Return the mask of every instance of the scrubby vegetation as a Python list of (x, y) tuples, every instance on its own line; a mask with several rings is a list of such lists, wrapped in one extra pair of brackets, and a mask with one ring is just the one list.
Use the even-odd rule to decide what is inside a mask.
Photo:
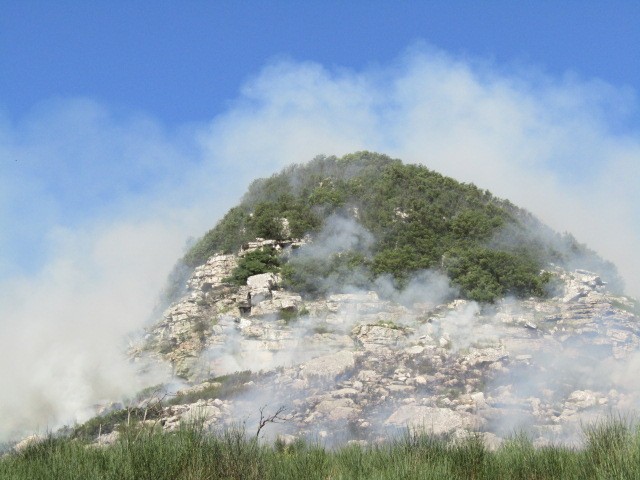
[(204, 388), (193, 390), (189, 390), (173, 395), (165, 394), (163, 386), (158, 386), (143, 392), (132, 402), (137, 406), (127, 407), (122, 407), (94, 417), (83, 423), (72, 428), (68, 428), (64, 431), (73, 439), (85, 441), (90, 441), (102, 434), (107, 434), (130, 425), (135, 425), (141, 422), (159, 419), (165, 406), (197, 402), (202, 399), (206, 400), (216, 398), (226, 400), (245, 391), (247, 382), (256, 379), (260, 374), (247, 371), (241, 371), (208, 379), (209, 385)]
[(244, 285), (249, 276), (270, 272), (275, 272), (279, 271), (280, 262), (279, 258), (274, 249), (265, 247), (248, 253), (240, 259), (237, 266), (230, 277), (225, 280), (237, 285)]
[(155, 404), (150, 408), (124, 408), (115, 410), (105, 415), (96, 416), (84, 423), (74, 428), (71, 432), (71, 438), (89, 441), (94, 439), (99, 435), (111, 433), (120, 426), (158, 418), (161, 412), (161, 408), (160, 404)]
[[(344, 285), (364, 286), (380, 275), (390, 275), (401, 286), (419, 269), (437, 269), (447, 273), (466, 298), (488, 302), (507, 294), (520, 297), (544, 295), (549, 277), (540, 273), (544, 265), (551, 261), (562, 264), (577, 255), (588, 257), (592, 264), (604, 264), (599, 258), (570, 237), (554, 234), (527, 212), (471, 184), (462, 183), (418, 165), (408, 165), (384, 155), (360, 151), (340, 158), (319, 156), (305, 165), (294, 165), (271, 177), (254, 181), (240, 204), (232, 209), (185, 254), (183, 262), (191, 268), (203, 263), (215, 252), (234, 252), (243, 244), (256, 238), (281, 239), (319, 233), (333, 218), (350, 218), (371, 234), (372, 241), (318, 258), (293, 255), (282, 271), (289, 286), (305, 294), (321, 294)], [(276, 265), (272, 260), (246, 258), (232, 280), (240, 284), (250, 274), (272, 271)], [(319, 277), (332, 280), (319, 283)]]
[(200, 390), (194, 390), (179, 394), (167, 399), (166, 403), (170, 405), (193, 403), (202, 399), (211, 399), (215, 398), (222, 399), (227, 399), (246, 390), (246, 383), (256, 378), (258, 374), (247, 371), (234, 372), (236, 373), (216, 377), (209, 379), (210, 386)]
[(407, 433), (404, 437), (371, 447), (352, 445), (337, 449), (328, 449), (317, 443), (298, 441), (288, 445), (283, 442), (264, 443), (238, 429), (211, 435), (198, 426), (185, 427), (174, 433), (163, 433), (156, 429), (141, 433), (138, 426), (122, 429), (118, 442), (108, 447), (88, 447), (86, 442), (53, 436), (18, 453), (11, 454), (0, 459), (0, 478), (34, 480), (47, 479), (168, 479), (342, 479), (503, 479), (507, 480), (528, 479), (640, 479), (640, 432), (624, 422), (615, 420), (585, 429), (585, 447), (578, 449), (560, 446), (535, 447), (524, 435), (515, 436), (495, 451), (488, 450), (478, 435), (456, 441), (424, 435)]
[(624, 303), (616, 300), (612, 301), (612, 306), (636, 315), (640, 316), (640, 302), (633, 298), (628, 298), (628, 303)]

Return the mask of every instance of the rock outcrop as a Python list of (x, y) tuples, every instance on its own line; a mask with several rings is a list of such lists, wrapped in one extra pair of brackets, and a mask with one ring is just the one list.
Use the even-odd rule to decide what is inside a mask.
[[(273, 435), (314, 435), (337, 441), (351, 439), (376, 441), (395, 429), (422, 428), (434, 434), (460, 436), (470, 431), (485, 432), (491, 444), (523, 427), (540, 441), (573, 441), (582, 421), (615, 411), (626, 411), (637, 406), (640, 396), (634, 369), (640, 343), (640, 330), (633, 300), (609, 292), (606, 284), (595, 272), (551, 270), (561, 288), (556, 296), (548, 299), (506, 300), (489, 307), (458, 299), (447, 303), (403, 305), (379, 298), (375, 291), (338, 294), (310, 301), (283, 288), (281, 278), (272, 272), (249, 277), (245, 286), (233, 286), (225, 281), (239, 261), (237, 255), (216, 255), (194, 271), (188, 282), (188, 293), (165, 311), (164, 318), (149, 330), (145, 346), (140, 348), (173, 363), (176, 373), (189, 381), (191, 388), (207, 390), (212, 378), (245, 370), (256, 372), (256, 378), (225, 398), (203, 398), (195, 403), (165, 407), (162, 423), (167, 430), (197, 417), (213, 427), (251, 418), (263, 405), (287, 407), (288, 421), (273, 429)], [(257, 241), (244, 251), (267, 245), (285, 249), (294, 242)]]

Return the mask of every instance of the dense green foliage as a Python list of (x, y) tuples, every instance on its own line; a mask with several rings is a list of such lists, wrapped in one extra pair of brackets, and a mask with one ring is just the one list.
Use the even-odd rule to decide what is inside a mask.
[[(294, 165), (271, 177), (254, 181), (240, 204), (228, 212), (215, 228), (206, 233), (184, 257), (184, 262), (192, 267), (202, 263), (211, 255), (220, 251), (231, 252), (257, 237), (277, 239), (288, 237), (298, 238), (307, 233), (318, 234), (333, 217), (351, 218), (372, 235), (374, 242), (320, 258), (301, 255), (292, 257), (283, 271), (289, 286), (307, 294), (320, 294), (343, 285), (362, 286), (381, 275), (391, 275), (401, 287), (412, 274), (421, 269), (438, 269), (448, 274), (464, 296), (481, 301), (489, 301), (506, 294), (520, 296), (543, 295), (548, 277), (539, 273), (548, 261), (561, 263), (577, 253), (589, 253), (572, 238), (556, 235), (525, 211), (471, 184), (464, 184), (418, 165), (408, 165), (384, 155), (361, 151), (340, 158), (320, 156), (305, 165)], [(238, 283), (250, 270), (233, 275)]]
[(260, 249), (252, 251), (240, 258), (238, 265), (233, 271), (231, 276), (226, 280), (233, 284), (242, 285), (246, 283), (247, 278), (253, 275), (271, 272), (278, 272), (280, 264), (279, 257), (273, 248), (264, 247)]
[(324, 259), (301, 256), (293, 258), (282, 267), (281, 272), (284, 278), (284, 285), (294, 290), (310, 295), (319, 295), (329, 293), (334, 290), (336, 285), (348, 285), (354, 287), (367, 287), (370, 282), (370, 273), (366, 257), (360, 252), (350, 251), (346, 252), (333, 254)]
[(488, 450), (479, 437), (471, 436), (465, 440), (452, 441), (418, 434), (407, 434), (402, 438), (372, 447), (353, 445), (333, 450), (300, 441), (287, 445), (280, 442), (266, 444), (238, 429), (209, 435), (197, 426), (185, 427), (174, 433), (162, 433), (156, 429), (133, 426), (122, 430), (119, 440), (110, 447), (87, 447), (85, 442), (63, 438), (50, 438), (41, 443), (30, 446), (20, 453), (11, 454), (0, 459), (0, 478), (20, 480), (112, 479), (117, 480), (152, 479), (156, 480), (219, 479), (391, 479), (485, 479), (489, 480), (602, 479), (630, 480), (640, 478), (640, 432), (619, 420), (586, 429), (584, 448), (579, 449), (557, 446), (536, 448), (523, 434), (508, 440), (495, 451)]
[(543, 296), (545, 292), (545, 286), (551, 276), (547, 273), (539, 274), (540, 264), (527, 251), (516, 253), (476, 247), (464, 250), (452, 250), (443, 261), (446, 272), (470, 297), (478, 301), (488, 302), (509, 294), (521, 297), (529, 295)]

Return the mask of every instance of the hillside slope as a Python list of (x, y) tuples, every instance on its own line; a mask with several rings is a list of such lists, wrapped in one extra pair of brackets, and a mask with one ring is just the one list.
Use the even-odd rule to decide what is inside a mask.
[(190, 269), (202, 264), (215, 253), (231, 253), (256, 238), (280, 239), (309, 237), (324, 244), (323, 251), (314, 255), (291, 256), (283, 272), (289, 287), (304, 295), (335, 293), (350, 287), (371, 288), (377, 277), (390, 276), (401, 287), (418, 271), (434, 268), (450, 277), (463, 298), (489, 302), (506, 295), (522, 297), (546, 295), (550, 277), (540, 271), (550, 262), (565, 266), (580, 255), (582, 265), (602, 272), (605, 263), (569, 236), (558, 236), (524, 210), (473, 185), (461, 183), (418, 165), (408, 165), (380, 154), (360, 152), (342, 157), (318, 157), (305, 165), (294, 165), (271, 177), (254, 181), (240, 204), (232, 209), (185, 254), (183, 261)]
[(256, 428), (263, 408), (268, 415), (284, 407), (287, 421), (270, 426), (262, 433), (268, 437), (321, 439), (327, 445), (353, 440), (375, 442), (402, 433), (407, 426), (426, 430), (437, 435), (463, 436), (478, 430), (492, 449), (516, 430), (524, 429), (541, 445), (551, 442), (574, 442), (580, 439), (582, 422), (594, 422), (613, 412), (628, 412), (640, 399), (640, 391), (633, 375), (640, 339), (637, 302), (610, 292), (601, 276), (582, 270), (570, 272), (555, 266), (550, 272), (557, 287), (555, 295), (543, 299), (503, 300), (483, 305), (453, 297), (446, 278), (435, 273), (418, 277), (388, 300), (370, 290), (306, 298), (284, 287), (280, 276), (271, 272), (250, 276), (242, 286), (227, 281), (243, 257), (267, 247), (282, 251), (309, 246), (288, 240), (251, 242), (238, 254), (216, 254), (190, 276), (188, 293), (165, 312), (163, 319), (149, 330), (146, 342), (136, 355), (155, 355), (173, 363), (176, 374), (190, 381), (175, 396), (158, 405), (152, 421), (171, 432), (194, 417), (203, 419), (206, 426), (215, 429), (243, 422), (250, 432)]
[[(322, 157), (253, 183), (239, 206), (234, 208), (186, 254), (173, 278), (172, 301), (131, 352), (133, 359), (171, 364), (174, 377), (126, 405), (111, 405), (99, 416), (66, 432), (77, 438), (102, 444), (116, 441), (123, 422), (139, 422), (139, 427), (171, 432), (196, 419), (212, 430), (242, 424), (250, 431), (257, 425), (258, 434), (291, 442), (296, 438), (321, 439), (327, 446), (352, 440), (374, 444), (413, 427), (457, 439), (477, 431), (492, 449), (517, 429), (525, 429), (539, 443), (577, 441), (582, 423), (599, 419), (611, 412), (627, 412), (640, 402), (640, 387), (636, 376), (640, 344), (639, 303), (618, 292), (615, 273), (608, 264), (567, 235), (556, 235), (525, 211), (474, 186), (462, 184), (419, 166), (407, 165), (383, 155), (362, 152), (340, 158)], [(260, 431), (260, 421), (277, 411), (284, 419)]]

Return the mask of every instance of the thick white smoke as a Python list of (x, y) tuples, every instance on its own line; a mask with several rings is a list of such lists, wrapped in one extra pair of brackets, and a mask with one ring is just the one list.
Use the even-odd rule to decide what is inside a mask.
[(640, 147), (634, 125), (624, 134), (625, 112), (638, 106), (633, 92), (590, 80), (556, 78), (456, 59), (442, 52), (416, 46), (390, 65), (362, 71), (330, 70), (314, 63), (279, 62), (268, 66), (243, 86), (236, 102), (206, 125), (188, 125), (171, 133), (150, 118), (117, 116), (93, 102), (66, 99), (36, 110), (27, 119), (0, 121), (0, 184), (0, 279), (1, 365), (0, 417), (7, 419), (0, 427), (0, 438), (17, 431), (72, 421), (82, 408), (107, 396), (129, 393), (139, 385), (128, 364), (119, 357), (123, 337), (146, 322), (165, 277), (188, 237), (203, 234), (240, 196), (251, 179), (273, 173), (289, 163), (306, 161), (321, 153), (338, 155), (362, 149), (381, 151), (488, 189), (530, 210), (556, 229), (568, 231), (618, 265), (632, 293), (640, 294), (640, 216), (637, 183), (640, 161)]

